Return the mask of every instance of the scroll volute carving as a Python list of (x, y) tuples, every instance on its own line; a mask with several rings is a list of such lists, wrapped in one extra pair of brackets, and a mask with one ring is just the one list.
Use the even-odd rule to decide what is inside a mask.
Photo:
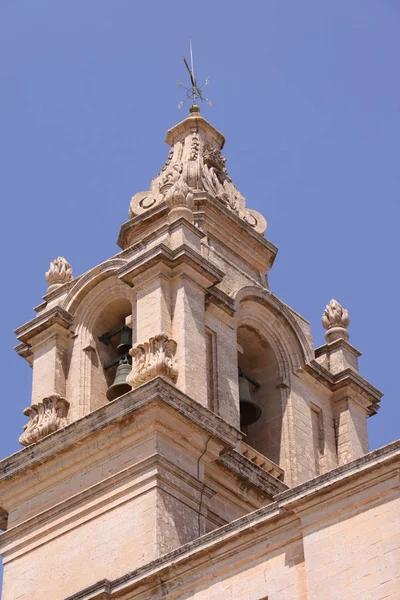
[(24, 410), (24, 414), (29, 417), (29, 422), (24, 426), (24, 430), (19, 439), (20, 443), (25, 446), (32, 444), (63, 427), (67, 424), (67, 416), (69, 408), (69, 402), (57, 394), (45, 398), (40, 402), (29, 407)]
[(163, 333), (153, 337), (147, 342), (140, 344), (129, 351), (132, 358), (132, 370), (127, 379), (127, 383), (134, 388), (157, 376), (161, 375), (175, 382), (178, 374), (175, 364), (175, 357), (177, 346), (175, 341)]
[(228, 174), (225, 157), (221, 153), (224, 138), (197, 113), (196, 117), (190, 117), (180, 124), (181, 131), (177, 137), (171, 139), (167, 142), (172, 144), (167, 160), (160, 173), (153, 179), (149, 191), (136, 193), (131, 200), (129, 216), (134, 218), (155, 207), (165, 201), (170, 210), (179, 207), (186, 207), (193, 211), (193, 200), (197, 192), (206, 192), (260, 234), (265, 232), (267, 225), (266, 221), (262, 215), (256, 211), (247, 208), (245, 198), (237, 189)]

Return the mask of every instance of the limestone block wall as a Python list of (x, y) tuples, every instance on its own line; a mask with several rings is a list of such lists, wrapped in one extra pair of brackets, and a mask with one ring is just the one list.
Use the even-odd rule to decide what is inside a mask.
[(237, 349), (237, 336), (233, 317), (221, 309), (211, 304), (206, 311), (205, 320), (205, 324), (208, 331), (213, 332), (215, 339), (214, 347), (209, 349), (207, 358), (208, 362), (212, 361), (215, 365), (213, 374), (214, 380), (213, 398), (209, 400), (209, 408), (215, 412), (233, 426), (239, 429), (240, 425), (239, 405)]
[[(293, 376), (291, 382), (288, 403), (290, 407), (290, 425), (292, 433), (295, 466), (292, 486), (313, 478), (334, 468), (338, 465), (337, 459), (334, 424), (334, 414), (331, 400), (332, 394), (329, 390), (308, 378)], [(319, 432), (320, 436), (320, 446), (316, 447), (313, 429), (313, 412), (320, 411), (318, 418), (323, 429)]]
[[(29, 545), (17, 552), (12, 561), (4, 560), (4, 582), (2, 596), (5, 600), (42, 600), (46, 598), (54, 600), (63, 600), (67, 595), (103, 578), (106, 571), (122, 575), (134, 565), (142, 565), (155, 558), (155, 538), (156, 491), (153, 490), (98, 514), (94, 510), (90, 519), (83, 518), (83, 523), (76, 522), (74, 527), (62, 524), (62, 519), (51, 523), (57, 527), (57, 535), (50, 535), (50, 540), (39, 546), (35, 544), (29, 553)], [(70, 513), (69, 520), (75, 516)]]
[(177, 343), (177, 352), (176, 361), (178, 372), (177, 387), (186, 393), (190, 394), (196, 401), (205, 406), (208, 404), (207, 381), (205, 307), (205, 293), (202, 288), (188, 278), (182, 277), (175, 282), (173, 293), (174, 315), (172, 329), (172, 336)]
[(365, 410), (354, 398), (345, 395), (342, 399), (336, 401), (334, 407), (334, 414), (336, 433), (338, 440), (338, 446), (337, 451), (339, 464), (344, 464), (354, 458), (360, 457), (368, 451), (368, 437)]
[(373, 600), (398, 597), (400, 588), (400, 500), (398, 475), (393, 474), (389, 476), (378, 470), (373, 484), (367, 489), (360, 487), (351, 493), (339, 493), (336, 499), (330, 502), (326, 500), (304, 513), (301, 518), (304, 532), (304, 547), (309, 595), (310, 600), (321, 598), (355, 600), (366, 598)]
[[(121, 600), (263, 600), (398, 600), (400, 585), (400, 546), (399, 441), (372, 453), (361, 459), (277, 496), (274, 503), (221, 528), (165, 557), (159, 563), (150, 565), (144, 571), (132, 573), (123, 580), (108, 583), (107, 592), (101, 597), (100, 590), (106, 590), (100, 585), (85, 599)], [(66, 600), (77, 600), (79, 596), (71, 596)]]

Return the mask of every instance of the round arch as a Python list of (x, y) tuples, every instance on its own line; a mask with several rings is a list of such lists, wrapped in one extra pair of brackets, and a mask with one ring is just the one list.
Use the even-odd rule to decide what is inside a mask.
[(288, 377), (290, 371), (295, 372), (302, 366), (314, 358), (314, 350), (311, 335), (307, 336), (287, 306), (269, 292), (254, 286), (248, 286), (238, 291), (234, 299), (236, 326), (237, 330), (240, 326), (247, 325), (258, 331), (271, 345), (276, 355), (281, 373), (282, 378)]

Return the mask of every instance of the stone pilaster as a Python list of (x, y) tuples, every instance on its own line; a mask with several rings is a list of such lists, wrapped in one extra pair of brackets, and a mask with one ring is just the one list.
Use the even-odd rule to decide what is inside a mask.
[(65, 397), (66, 387), (67, 352), (70, 342), (70, 327), (72, 323), (72, 315), (59, 307), (55, 307), (16, 330), (17, 337), (23, 343), (29, 346), (29, 351), (33, 358), (32, 404), (36, 404), (46, 397), (57, 395)]

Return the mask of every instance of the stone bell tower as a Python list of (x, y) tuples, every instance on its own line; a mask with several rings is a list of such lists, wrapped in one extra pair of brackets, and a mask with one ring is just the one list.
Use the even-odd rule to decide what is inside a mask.
[(0, 548), (4, 564), (3, 600), (56, 600), (118, 597), (104, 581), (123, 580), (126, 574), (155, 565), (160, 558), (263, 507), (273, 506), (276, 496), (368, 453), (366, 419), (377, 411), (381, 393), (358, 374), (358, 352), (348, 341), (348, 313), (333, 299), (323, 313), (327, 344), (315, 350), (308, 322), (270, 291), (267, 279), (278, 249), (264, 237), (266, 222), (263, 216), (249, 207), (228, 174), (222, 151), (226, 138), (192, 107), (189, 116), (167, 132), (168, 158), (148, 190), (132, 196), (128, 221), (122, 225), (118, 240), (120, 252), (82, 275), (74, 277), (69, 262), (60, 257), (52, 262), (46, 276), (49, 287), (34, 319), (17, 329), (17, 351), (33, 368), (32, 401), (25, 413), (29, 419), (19, 440), (25, 448), (0, 463)]

